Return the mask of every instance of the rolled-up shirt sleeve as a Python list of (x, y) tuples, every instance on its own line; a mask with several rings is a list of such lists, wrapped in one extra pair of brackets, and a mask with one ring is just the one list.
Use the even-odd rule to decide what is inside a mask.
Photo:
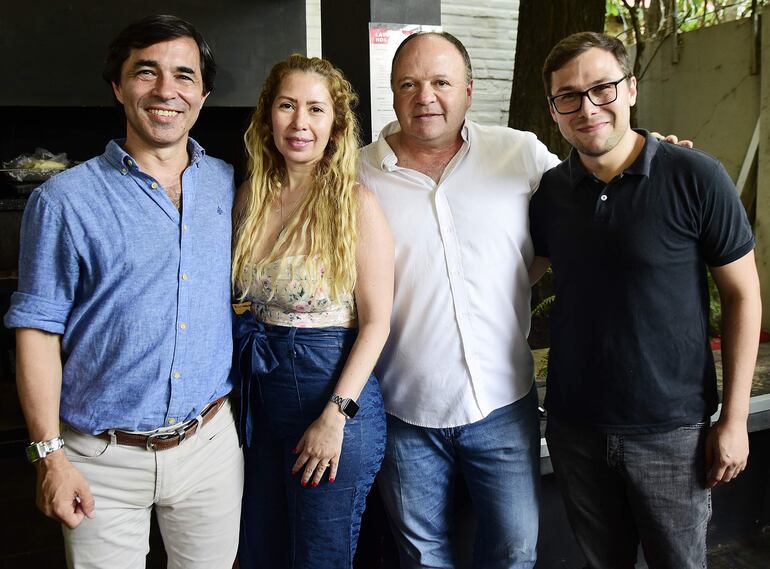
[(63, 334), (73, 304), (79, 276), (77, 256), (60, 204), (46, 198), (44, 187), (36, 189), (30, 197), (23, 215), (20, 240), (19, 275), (18, 290), (12, 294), (10, 308), (4, 319), (6, 328), (33, 328), (57, 334)]

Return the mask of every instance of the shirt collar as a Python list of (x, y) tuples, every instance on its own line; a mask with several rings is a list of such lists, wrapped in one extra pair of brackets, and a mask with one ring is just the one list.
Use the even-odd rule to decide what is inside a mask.
[[(125, 138), (111, 140), (107, 145), (105, 151), (105, 157), (112, 165), (124, 174), (129, 170), (137, 167), (136, 163), (132, 156), (124, 150)], [(192, 137), (188, 137), (187, 150), (191, 165), (194, 164), (198, 166), (205, 154), (205, 150)]]
[[(386, 125), (382, 130), (375, 144), (376, 162), (382, 170), (391, 171), (395, 169), (397, 165), (397, 158), (394, 151), (386, 141), (386, 137), (398, 132), (401, 130), (399, 122), (396, 120)], [(461, 129), (461, 136), (466, 144), (470, 144), (470, 136), (467, 119), (465, 120)]]
[[(645, 142), (642, 150), (633, 163), (623, 171), (623, 174), (639, 175), (649, 177), (652, 161), (659, 147), (660, 143), (659, 139), (652, 135), (647, 131), (643, 129), (634, 129), (634, 131), (645, 138)], [(568, 174), (571, 186), (574, 188), (586, 177), (593, 177), (593, 174), (587, 170), (580, 159), (579, 154), (574, 147), (571, 151), (567, 160)]]

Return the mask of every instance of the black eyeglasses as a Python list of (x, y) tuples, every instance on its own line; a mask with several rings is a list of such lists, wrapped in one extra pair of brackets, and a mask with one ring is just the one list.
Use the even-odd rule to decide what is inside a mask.
[(603, 106), (614, 102), (617, 98), (617, 85), (631, 76), (627, 75), (617, 81), (604, 83), (594, 86), (584, 91), (576, 92), (570, 92), (548, 98), (556, 112), (560, 114), (569, 114), (577, 112), (582, 108), (583, 98), (586, 97), (596, 106)]

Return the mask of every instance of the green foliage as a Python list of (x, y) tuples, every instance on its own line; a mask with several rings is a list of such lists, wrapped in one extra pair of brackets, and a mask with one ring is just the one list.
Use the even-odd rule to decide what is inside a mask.
[[(630, 30), (635, 20), (644, 40), (670, 33), (671, 0), (606, 0), (606, 26), (608, 33), (622, 34), (629, 43), (638, 40)], [(686, 32), (714, 25), (728, 21), (752, 16), (752, 0), (675, 0), (673, 17), (680, 32)], [(757, 0), (757, 10), (770, 1), (770, 0)]]
[(606, 17), (620, 17), (620, 9), (616, 0), (606, 0)]
[(546, 315), (550, 310), (551, 305), (555, 302), (555, 295), (550, 295), (537, 304), (531, 313), (533, 317), (542, 315)]

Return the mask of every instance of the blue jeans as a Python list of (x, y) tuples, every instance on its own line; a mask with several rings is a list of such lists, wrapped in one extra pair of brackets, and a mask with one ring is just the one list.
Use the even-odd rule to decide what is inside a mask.
[(300, 487), (300, 475), (291, 475), (291, 468), (296, 459), (293, 449), (308, 426), (318, 417), (331, 396), (356, 336), (356, 330), (343, 328), (296, 328), (266, 325), (265, 329), (269, 346), (278, 365), (269, 373), (252, 376), (250, 388), (252, 425), (250, 446), (245, 446), (245, 475), (239, 559), (242, 569), (342, 569), (351, 567), (366, 499), (382, 460), (385, 443), (385, 414), (378, 383), (374, 376), (370, 377), (358, 400), (360, 409), (356, 417), (346, 422), (338, 473), (333, 485), (324, 477), (318, 487)]
[(562, 492), (568, 516), (578, 543), (592, 569), (633, 569), (640, 541), (648, 566), (652, 569), (700, 569), (706, 567), (706, 531), (711, 512), (710, 492), (705, 487), (705, 470), (704, 451), (708, 425), (704, 423), (686, 426), (664, 433), (623, 435), (603, 433), (587, 428), (549, 418), (546, 437), (557, 482)]
[(539, 422), (537, 414), (537, 395), (534, 388), (527, 396), (516, 402), (495, 411), (481, 421), (454, 428), (435, 429), (413, 426), (388, 414), (388, 439), (383, 467), (378, 482), (399, 551), (401, 569), (422, 568), (450, 569), (455, 567), (449, 535), (453, 510), (452, 485), (457, 471), (461, 472), (466, 482), (477, 519), (477, 527), (474, 542), (473, 567), (479, 569), (531, 568), (535, 563), (538, 528), (539, 460)]

